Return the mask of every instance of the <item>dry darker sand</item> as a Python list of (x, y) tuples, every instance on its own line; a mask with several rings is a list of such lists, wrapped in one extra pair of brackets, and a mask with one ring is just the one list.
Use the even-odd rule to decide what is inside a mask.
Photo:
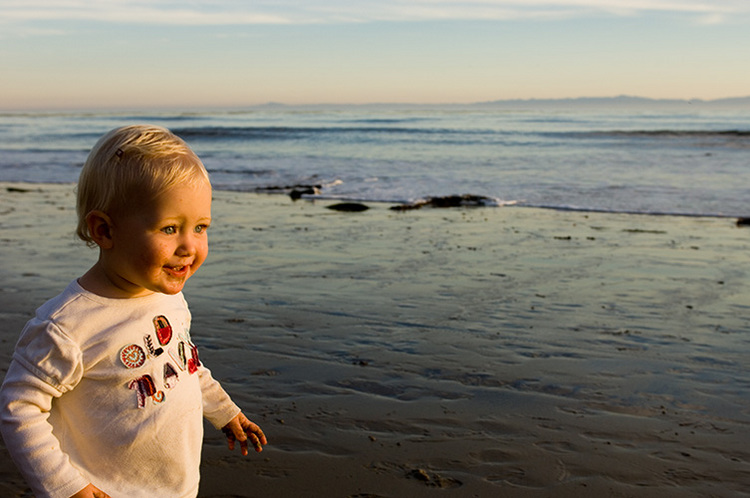
[[(325, 209), (326, 202), (293, 202), (286, 197), (216, 192), (210, 260), (185, 289), (194, 317), (193, 333), (204, 361), (248, 414), (263, 426), (271, 442), (263, 453), (245, 458), (227, 451), (219, 433), (207, 427), (202, 470), (201, 497), (464, 497), (611, 496), (660, 497), (747, 496), (750, 485), (750, 419), (748, 229), (734, 227), (734, 220), (559, 212), (524, 208), (432, 209), (397, 214), (381, 205), (362, 213), (337, 213)], [(96, 255), (73, 238), (74, 216), (72, 186), (0, 184), (0, 224), (3, 253), (0, 269), (0, 363), (5, 371), (18, 333), (34, 309), (87, 269)], [(0, 455), (0, 496), (29, 496), (3, 446)]]

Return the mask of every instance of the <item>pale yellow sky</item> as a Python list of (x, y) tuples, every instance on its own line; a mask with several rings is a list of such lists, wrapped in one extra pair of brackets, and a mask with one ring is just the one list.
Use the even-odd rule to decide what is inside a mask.
[(343, 0), (267, 2), (227, 0), (185, 2), (171, 1), (0, 0), (0, 66), (2, 75), (0, 109), (43, 108), (245, 106), (273, 101), (287, 103), (474, 102), (499, 99), (634, 95), (657, 98), (711, 99), (750, 95), (750, 2), (734, 0), (515, 0), (389, 0), (353, 2)]

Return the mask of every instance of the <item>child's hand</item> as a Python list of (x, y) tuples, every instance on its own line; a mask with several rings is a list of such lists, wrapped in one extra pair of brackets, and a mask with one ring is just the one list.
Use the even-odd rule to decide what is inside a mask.
[(111, 498), (108, 494), (100, 490), (91, 484), (88, 484), (85, 488), (80, 491), (72, 496), (71, 498)]
[(239, 441), (242, 455), (248, 455), (248, 438), (254, 447), (256, 452), (262, 452), (262, 445), (268, 444), (266, 438), (263, 432), (258, 425), (247, 419), (243, 413), (240, 413), (221, 429), (227, 437), (229, 450), (234, 450), (235, 445), (235, 441)]

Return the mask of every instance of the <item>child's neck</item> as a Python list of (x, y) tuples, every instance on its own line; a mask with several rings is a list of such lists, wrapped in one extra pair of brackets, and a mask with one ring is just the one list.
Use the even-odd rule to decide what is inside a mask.
[(110, 275), (100, 260), (95, 264), (83, 275), (78, 280), (79, 285), (87, 291), (102, 297), (114, 299), (127, 299), (146, 296), (155, 293), (146, 289), (140, 289), (136, 292), (134, 289), (130, 289), (121, 283), (118, 284)]

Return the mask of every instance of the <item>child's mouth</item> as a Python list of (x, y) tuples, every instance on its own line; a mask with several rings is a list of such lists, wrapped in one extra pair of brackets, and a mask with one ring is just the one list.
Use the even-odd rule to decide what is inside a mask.
[(175, 276), (183, 276), (187, 274), (189, 269), (189, 266), (165, 266), (166, 270), (171, 274)]

